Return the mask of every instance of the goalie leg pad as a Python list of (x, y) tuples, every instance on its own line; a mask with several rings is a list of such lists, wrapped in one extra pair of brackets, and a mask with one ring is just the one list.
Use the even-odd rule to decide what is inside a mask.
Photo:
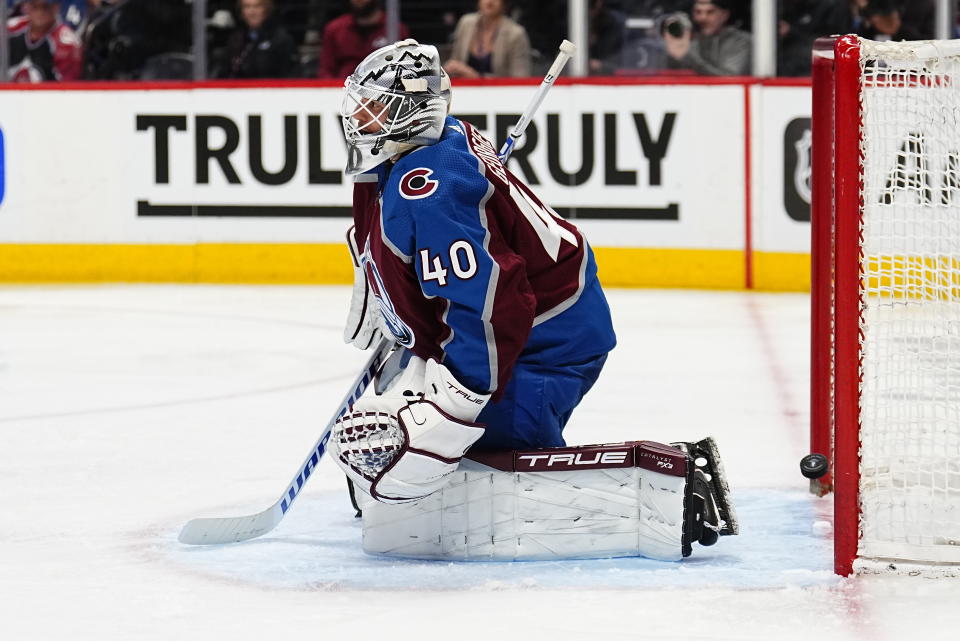
[(391, 506), (367, 500), (363, 502), (363, 544), (365, 552), (396, 557), (459, 560), (536, 560), (638, 556), (674, 562), (689, 554), (690, 537), (688, 518), (698, 513), (690, 507), (695, 498), (690, 480), (696, 471), (685, 453), (673, 447), (651, 442), (634, 442), (622, 444), (476, 454), (471, 452), (444, 489), (416, 502)]

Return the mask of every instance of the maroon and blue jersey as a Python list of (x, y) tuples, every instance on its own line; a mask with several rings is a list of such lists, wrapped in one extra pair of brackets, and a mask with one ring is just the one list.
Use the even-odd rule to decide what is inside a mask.
[(615, 339), (608, 306), (597, 279), (593, 252), (577, 228), (554, 212), (499, 162), (494, 146), (470, 125), (448, 116), (442, 138), (357, 177), (354, 195), (354, 218), (364, 266), (386, 322), (398, 343), (424, 359), (433, 358), (444, 363), (458, 379), (475, 391), (500, 397), (516, 366), (523, 366), (559, 372), (601, 357), (614, 347)]
[(14, 82), (70, 81), (79, 79), (82, 71), (82, 46), (78, 37), (72, 29), (58, 20), (47, 33), (35, 40), (31, 39), (30, 24), (26, 16), (18, 16), (9, 20), (7, 24), (10, 56), (9, 60), (8, 79)]

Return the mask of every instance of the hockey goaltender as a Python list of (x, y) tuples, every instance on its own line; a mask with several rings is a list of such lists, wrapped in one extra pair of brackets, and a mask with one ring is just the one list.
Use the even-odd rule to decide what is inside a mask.
[(435, 48), (407, 39), (372, 52), (346, 80), (341, 115), (348, 148), (347, 174), (354, 176), (354, 226), (347, 235), (355, 269), (355, 285), (344, 339), (363, 350), (376, 346), (385, 335), (398, 344), (373, 384), (335, 424), (329, 447), (355, 488), (362, 514), (364, 550), (371, 553), (416, 558), (519, 560), (637, 555), (676, 561), (691, 554), (693, 543), (712, 546), (720, 535), (737, 534), (737, 523), (714, 440), (666, 445), (647, 441), (566, 448), (562, 431), (574, 408), (596, 380), (615, 341), (609, 308), (598, 280), (594, 254), (580, 231), (549, 208), (501, 162), (492, 144), (471, 125), (448, 115), (452, 90)]

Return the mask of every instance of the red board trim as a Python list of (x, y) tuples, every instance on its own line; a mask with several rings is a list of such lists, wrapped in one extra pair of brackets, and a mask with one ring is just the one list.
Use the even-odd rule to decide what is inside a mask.
[[(90, 81), (28, 84), (24, 83), (0, 83), (0, 91), (144, 91), (224, 89), (278, 89), (339, 88), (343, 86), (343, 80), (325, 79), (263, 79), (257, 80), (155, 81)], [(811, 87), (810, 78), (784, 78), (712, 77), (656, 75), (652, 76), (627, 76), (572, 78), (558, 78), (555, 84), (565, 86), (751, 86), (757, 85), (764, 86)], [(538, 86), (541, 78), (499, 78), (495, 79), (455, 79), (454, 87), (509, 87)]]

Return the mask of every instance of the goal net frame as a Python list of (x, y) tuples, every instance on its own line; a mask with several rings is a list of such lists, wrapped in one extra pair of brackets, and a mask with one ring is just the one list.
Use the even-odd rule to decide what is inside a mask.
[[(904, 391), (906, 383), (898, 381), (896, 393), (884, 388), (892, 377), (869, 360), (887, 352), (874, 346), (876, 309), (899, 299), (903, 307), (943, 305), (951, 316), (960, 305), (960, 254), (911, 255), (893, 242), (895, 258), (888, 257), (890, 244), (872, 240), (873, 229), (891, 223), (877, 220), (875, 173), (879, 162), (870, 158), (877, 147), (866, 140), (874, 126), (864, 114), (888, 86), (899, 96), (915, 91), (960, 88), (960, 78), (941, 71), (937, 61), (948, 61), (960, 71), (960, 42), (875, 43), (853, 36), (835, 36), (817, 40), (813, 53), (812, 167), (811, 186), (812, 268), (811, 299), (811, 451), (827, 455), (831, 463), (827, 475), (811, 482), (811, 491), (819, 495), (834, 492), (834, 565), (837, 574), (887, 571), (933, 576), (960, 575), (960, 546), (931, 527), (932, 542), (924, 529), (925, 518), (941, 519), (942, 493), (955, 489), (959, 478), (952, 466), (943, 469), (944, 454), (929, 454), (939, 470), (929, 474), (915, 463), (930, 448), (909, 442), (891, 458), (889, 444), (878, 445), (871, 431), (884, 431), (888, 417), (906, 412), (902, 407), (876, 409), (877, 402), (897, 404), (896, 394), (920, 396), (919, 392)], [(909, 470), (877, 480), (873, 449), (882, 449), (886, 467)], [(918, 428), (908, 439), (929, 438), (926, 415), (917, 421), (902, 421)], [(960, 415), (960, 406), (944, 395), (940, 411)], [(876, 524), (878, 514), (908, 522), (905, 527)], [(881, 488), (883, 505), (877, 510), (874, 494), (879, 483), (891, 483), (891, 490)], [(903, 374), (904, 381), (922, 384), (926, 375)], [(917, 278), (909, 295), (896, 290), (906, 281)], [(944, 116), (960, 123), (960, 106)], [(948, 517), (960, 526), (960, 507)], [(953, 448), (955, 434), (951, 431), (945, 447)], [(905, 478), (919, 487), (903, 490)], [(925, 160), (921, 155), (916, 171), (923, 171)], [(960, 222), (960, 197), (954, 211)], [(901, 226), (909, 237), (910, 221)], [(947, 524), (947, 535), (958, 531)], [(927, 409), (910, 409), (923, 416)], [(917, 333), (931, 333), (926, 325)], [(900, 146), (901, 156), (911, 150)], [(876, 271), (882, 262), (887, 272)], [(905, 162), (894, 153), (896, 163)]]

